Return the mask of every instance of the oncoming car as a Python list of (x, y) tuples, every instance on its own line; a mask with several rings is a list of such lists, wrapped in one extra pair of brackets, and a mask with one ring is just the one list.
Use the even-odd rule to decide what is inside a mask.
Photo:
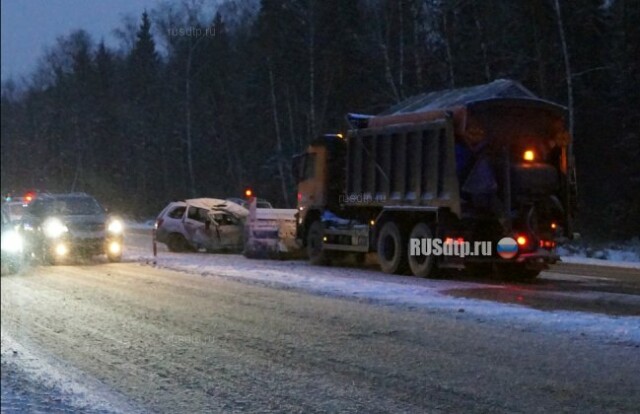
[(203, 249), (209, 252), (226, 251), (240, 251), (243, 247), (243, 235), (244, 221), (249, 213), (247, 209), (231, 201), (211, 198), (200, 198), (173, 202), (166, 206), (156, 219), (155, 228), (155, 237), (158, 242), (166, 244), (169, 250), (173, 252), (195, 251)]
[(25, 248), (30, 255), (48, 264), (62, 263), (71, 258), (88, 257), (105, 253), (110, 262), (120, 261), (122, 256), (124, 226), (120, 219), (113, 217), (108, 217), (105, 210), (94, 197), (83, 193), (70, 193), (68, 194), (41, 194), (26, 209), (22, 219), (22, 229), (25, 239)]
[(20, 268), (23, 256), (23, 240), (14, 223), (3, 209), (2, 214), (1, 241), (1, 262), (3, 272), (6, 268), (7, 273), (16, 273)]

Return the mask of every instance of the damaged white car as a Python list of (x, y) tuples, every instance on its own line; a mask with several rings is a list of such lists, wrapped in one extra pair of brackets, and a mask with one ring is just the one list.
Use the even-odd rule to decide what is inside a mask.
[(242, 252), (243, 246), (244, 221), (249, 213), (247, 209), (231, 201), (211, 198), (199, 198), (173, 202), (164, 208), (157, 218), (154, 228), (156, 241), (167, 245), (168, 249), (173, 252), (180, 252), (205, 250), (209, 252)]

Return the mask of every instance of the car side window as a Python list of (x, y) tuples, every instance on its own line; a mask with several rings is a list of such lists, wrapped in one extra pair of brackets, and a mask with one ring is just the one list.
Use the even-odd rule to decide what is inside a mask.
[(188, 218), (197, 221), (204, 223), (208, 220), (209, 220), (208, 214), (208, 210), (190, 206), (188, 210)]
[(182, 206), (179, 206), (170, 211), (168, 215), (170, 218), (179, 219), (183, 217), (186, 207)]
[(217, 222), (221, 225), (236, 225), (238, 222), (235, 218), (229, 215), (225, 214), (220, 214), (222, 215), (216, 215)]

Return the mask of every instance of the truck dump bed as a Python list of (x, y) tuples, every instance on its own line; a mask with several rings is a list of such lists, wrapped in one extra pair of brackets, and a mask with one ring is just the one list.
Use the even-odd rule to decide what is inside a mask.
[(459, 212), (459, 194), (456, 174), (453, 126), (450, 119), (442, 119), (434, 121), (412, 124), (401, 124), (375, 128), (357, 129), (350, 132), (347, 144), (347, 183), (343, 203), (349, 206), (417, 206), (448, 207), (454, 212)]

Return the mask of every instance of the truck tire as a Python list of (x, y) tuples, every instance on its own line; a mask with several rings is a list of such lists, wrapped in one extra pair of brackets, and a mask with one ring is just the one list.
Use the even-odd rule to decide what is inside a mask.
[[(424, 278), (431, 276), (434, 272), (435, 257), (431, 255), (426, 256), (422, 255), (412, 255), (409, 247), (407, 250), (407, 258), (409, 267), (413, 275)], [(433, 239), (433, 234), (429, 225), (423, 222), (415, 224), (410, 234), (410, 239)]]
[(408, 268), (407, 257), (407, 243), (396, 223), (389, 221), (383, 225), (378, 236), (377, 245), (377, 254), (379, 263), (382, 271), (386, 273), (395, 274), (405, 274)]
[(327, 252), (323, 248), (324, 226), (321, 221), (316, 221), (311, 224), (307, 233), (307, 254), (310, 263), (314, 265), (328, 265), (329, 263)]

